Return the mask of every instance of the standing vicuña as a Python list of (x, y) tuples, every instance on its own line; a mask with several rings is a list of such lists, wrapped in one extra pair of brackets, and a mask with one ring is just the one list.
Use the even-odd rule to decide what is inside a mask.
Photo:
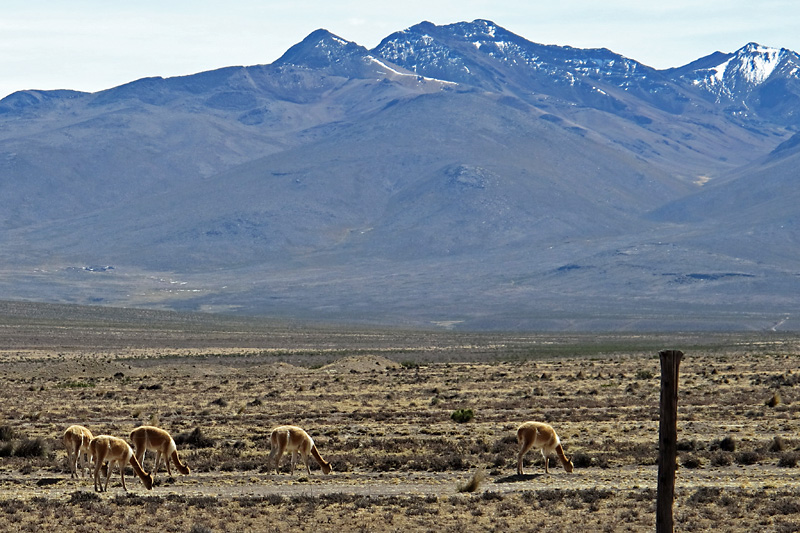
[(78, 478), (78, 462), (82, 458), (80, 471), (82, 477), (85, 466), (89, 463), (89, 444), (93, 437), (91, 431), (85, 427), (80, 425), (72, 425), (65, 430), (63, 437), (63, 442), (67, 452), (69, 465), (71, 470), (71, 478)]
[(170, 459), (173, 461), (178, 471), (185, 475), (190, 473), (189, 467), (180, 461), (177, 451), (175, 441), (167, 431), (153, 426), (141, 426), (131, 431), (130, 438), (134, 445), (136, 458), (142, 466), (144, 463), (144, 456), (147, 450), (155, 451), (156, 455), (154, 468), (151, 473), (154, 477), (157, 473), (161, 458), (163, 455), (169, 476), (172, 477), (170, 465)]
[[(115, 462), (119, 466), (123, 489), (127, 492), (124, 475), (126, 463), (130, 463), (133, 469), (148, 490), (152, 489), (153, 483), (153, 477), (144, 471), (127, 442), (119, 438), (102, 434), (92, 439), (90, 443), (90, 452), (95, 462), (94, 475), (94, 482), (95, 490), (102, 492), (107, 490), (113, 467)], [(108, 460), (105, 488), (100, 481), (100, 474), (101, 466)]]
[(565, 455), (559, 438), (554, 429), (549, 424), (538, 422), (525, 422), (519, 426), (517, 433), (517, 440), (519, 444), (518, 461), (518, 474), (523, 475), (523, 456), (531, 449), (540, 450), (544, 459), (545, 466), (545, 470), (549, 475), (548, 462), (548, 455), (555, 453), (558, 457), (567, 472), (572, 472), (574, 468), (572, 463)]
[(297, 455), (301, 456), (308, 473), (310, 476), (310, 471), (308, 463), (309, 454), (313, 456), (322, 469), (325, 474), (330, 473), (332, 469), (331, 465), (322, 458), (312, 438), (304, 430), (299, 427), (290, 425), (275, 427), (270, 436), (271, 449), (269, 457), (270, 462), (274, 459), (276, 473), (279, 473), (279, 462), (284, 452), (287, 451), (291, 453), (291, 472), (293, 475)]

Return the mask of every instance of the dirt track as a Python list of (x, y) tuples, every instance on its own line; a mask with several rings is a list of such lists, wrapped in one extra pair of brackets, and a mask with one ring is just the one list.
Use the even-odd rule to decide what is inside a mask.
[[(333, 473), (327, 477), (315, 470), (310, 478), (303, 473), (283, 474), (204, 472), (169, 479), (163, 474), (152, 492), (148, 492), (129, 471), (127, 477), (130, 492), (141, 495), (213, 496), (222, 498), (263, 497), (270, 495), (312, 495), (339, 494), (373, 496), (414, 495), (448, 496), (458, 494), (458, 488), (471, 478), (471, 472), (436, 473), (418, 472), (406, 474), (392, 473)], [(541, 473), (526, 473), (523, 477), (511, 472), (506, 475), (488, 476), (480, 486), (480, 490), (502, 493), (547, 489), (631, 491), (650, 489), (655, 491), (657, 483), (657, 467), (628, 466), (608, 469), (590, 468), (578, 470), (571, 474), (559, 470), (548, 475)], [(765, 487), (800, 487), (800, 475), (788, 480), (785, 469), (761, 466), (732, 466), (713, 469), (682, 469), (676, 478), (676, 493), (694, 492), (701, 487), (710, 487), (730, 489), (757, 489)], [(72, 480), (67, 476), (50, 477), (46, 474), (39, 478), (34, 472), (26, 479), (14, 478), (0, 478), (0, 486), (8, 491), (5, 496), (63, 498), (79, 490), (93, 490), (91, 479)], [(123, 492), (119, 482), (119, 477), (116, 472), (112, 477), (110, 488), (111, 494)]]

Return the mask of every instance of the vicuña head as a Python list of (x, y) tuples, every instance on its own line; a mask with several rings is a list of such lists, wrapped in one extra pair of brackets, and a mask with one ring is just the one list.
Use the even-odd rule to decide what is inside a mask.
[(323, 459), (318, 450), (312, 438), (300, 427), (289, 425), (275, 427), (271, 432), (270, 439), (271, 449), (269, 459), (270, 462), (274, 461), (276, 473), (279, 473), (279, 462), (284, 452), (290, 452), (291, 456), (291, 473), (293, 474), (297, 455), (300, 455), (309, 475), (310, 471), (308, 463), (308, 459), (309, 455), (313, 456), (325, 474), (329, 474), (332, 470), (331, 464)]
[(517, 440), (519, 445), (517, 470), (518, 474), (523, 475), (523, 455), (532, 449), (540, 450), (544, 459), (545, 467), (545, 472), (549, 474), (548, 463), (548, 456), (551, 454), (556, 454), (565, 470), (570, 473), (573, 472), (574, 467), (571, 461), (565, 455), (559, 438), (554, 429), (549, 424), (538, 422), (525, 422), (519, 426), (517, 433)]

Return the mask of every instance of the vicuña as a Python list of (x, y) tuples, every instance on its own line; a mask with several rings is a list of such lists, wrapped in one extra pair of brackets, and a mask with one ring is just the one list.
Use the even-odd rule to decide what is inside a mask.
[(325, 474), (331, 473), (332, 468), (330, 463), (325, 461), (320, 454), (312, 438), (302, 428), (291, 425), (284, 425), (273, 429), (270, 436), (271, 449), (269, 459), (270, 462), (274, 460), (275, 468), (277, 474), (279, 471), (279, 463), (283, 453), (287, 451), (291, 453), (291, 472), (294, 473), (297, 454), (301, 456), (304, 464), (309, 475), (310, 471), (308, 463), (308, 456), (312, 455)]
[(80, 425), (72, 425), (65, 430), (63, 437), (63, 442), (66, 449), (71, 472), (71, 478), (78, 478), (78, 464), (80, 458), (81, 460), (80, 475), (82, 476), (85, 468), (89, 463), (90, 455), (89, 444), (93, 437), (91, 431), (85, 427)]
[(144, 457), (147, 450), (154, 451), (156, 455), (154, 469), (150, 472), (154, 477), (157, 473), (162, 456), (163, 456), (169, 476), (172, 477), (170, 465), (171, 459), (179, 472), (185, 475), (190, 474), (190, 469), (186, 464), (182, 463), (178, 455), (175, 441), (167, 431), (153, 426), (140, 426), (132, 431), (130, 436), (135, 452), (136, 459), (142, 465), (144, 465)]
[[(95, 462), (94, 473), (94, 483), (95, 491), (103, 492), (107, 490), (114, 463), (119, 467), (123, 489), (127, 492), (124, 475), (126, 463), (130, 463), (134, 471), (149, 491), (153, 487), (153, 477), (143, 470), (132, 449), (128, 443), (122, 439), (107, 435), (101, 435), (92, 439), (90, 443), (90, 452)], [(105, 484), (105, 488), (100, 481), (101, 466), (107, 461), (108, 463)]]
[(552, 454), (556, 454), (564, 468), (568, 472), (572, 472), (574, 468), (573, 464), (565, 455), (559, 438), (553, 427), (545, 423), (528, 421), (520, 425), (517, 431), (517, 439), (519, 446), (517, 465), (517, 473), (523, 475), (523, 455), (532, 449), (540, 450), (543, 457), (545, 465), (545, 472), (549, 474), (548, 463), (548, 456)]

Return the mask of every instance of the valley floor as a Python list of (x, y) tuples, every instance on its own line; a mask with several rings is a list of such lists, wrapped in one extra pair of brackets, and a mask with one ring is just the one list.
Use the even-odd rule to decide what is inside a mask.
[[(800, 531), (800, 416), (797, 338), (766, 335), (656, 338), (522, 335), (463, 336), (420, 332), (313, 330), (302, 327), (260, 328), (205, 326), (80, 325), (72, 322), (20, 324), (4, 318), (0, 338), (6, 348), (0, 355), (0, 528), (6, 531), (144, 529), (171, 531), (653, 531), (655, 521), (656, 471), (660, 374), (657, 344), (686, 352), (680, 371), (679, 454), (675, 508), (676, 531)], [(151, 492), (127, 468), (125, 493), (115, 472), (107, 493), (96, 494), (88, 477), (71, 481), (60, 435), (72, 423), (124, 438), (139, 424), (155, 424), (171, 432), (192, 474), (168, 477), (162, 466)], [(326, 477), (314, 463), (309, 477), (302, 468), (291, 475), (285, 455), (280, 474), (267, 464), (270, 428), (290, 422), (306, 428), (335, 470)], [(516, 475), (516, 426), (524, 420), (544, 420), (555, 426), (576, 469), (569, 475), (553, 461), (546, 476), (540, 455), (527, 454), (524, 477)], [(472, 409), (475, 418), (459, 424), (450, 417), (458, 409)], [(152, 470), (152, 454), (143, 465)]]

